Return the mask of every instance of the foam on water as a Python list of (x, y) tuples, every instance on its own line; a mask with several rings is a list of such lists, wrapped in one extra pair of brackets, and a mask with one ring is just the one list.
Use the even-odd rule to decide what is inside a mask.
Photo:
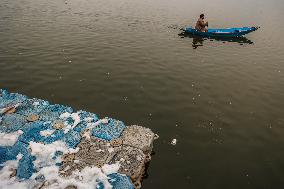
[(19, 136), (24, 133), (22, 132), (24, 131), (19, 130), (18, 131), (11, 133), (4, 133), (0, 132), (0, 146), (13, 146), (16, 142), (17, 141)]
[[(68, 167), (63, 170), (59, 169), (62, 163), (62, 156), (78, 153), (80, 149), (76, 146), (80, 143), (82, 132), (88, 133), (89, 138), (95, 129), (97, 138), (104, 138), (106, 133), (104, 132), (100, 135), (96, 127), (104, 125), (108, 127), (118, 123), (118, 126), (125, 126), (122, 122), (108, 118), (99, 120), (97, 115), (83, 111), (73, 112), (72, 108), (56, 104), (52, 105), (45, 101), (37, 99), (29, 99), (25, 96), (16, 94), (1, 90), (0, 103), (1, 107), (0, 122), (0, 189), (13, 188), (27, 189), (32, 188), (38, 188), (44, 185), (44, 188), (49, 188), (56, 189), (72, 186), (82, 189), (87, 189), (102, 186), (106, 189), (112, 188), (108, 175), (113, 174), (119, 177), (126, 177), (117, 173), (120, 167), (120, 163), (106, 164), (100, 168), (93, 165), (87, 166), (80, 170), (74, 170), (71, 175), (64, 177), (60, 176)], [(123, 127), (114, 129), (108, 129), (108, 138), (110, 141), (112, 136), (119, 136), (123, 130)], [(54, 128), (55, 121), (62, 121), (62, 128)], [(28, 120), (29, 115), (34, 115), (39, 116), (34, 120)], [(10, 113), (6, 113), (11, 107), (16, 109)], [(80, 160), (73, 163), (81, 164)]]

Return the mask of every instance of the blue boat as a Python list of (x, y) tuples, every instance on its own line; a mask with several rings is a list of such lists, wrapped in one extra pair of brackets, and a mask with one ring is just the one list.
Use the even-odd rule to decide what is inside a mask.
[(186, 33), (199, 36), (206, 37), (239, 37), (247, 34), (257, 30), (259, 28), (257, 27), (249, 27), (233, 28), (215, 29), (208, 29), (208, 32), (202, 32), (195, 29), (191, 27), (189, 27), (184, 30), (185, 32)]

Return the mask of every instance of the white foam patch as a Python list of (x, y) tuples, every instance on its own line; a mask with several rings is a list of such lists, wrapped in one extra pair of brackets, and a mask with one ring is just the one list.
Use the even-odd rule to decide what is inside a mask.
[(20, 189), (24, 189), (29, 188), (29, 183), (27, 182), (19, 182), (15, 177), (11, 177), (11, 176), (13, 173), (18, 167), (19, 160), (22, 158), (22, 154), (18, 154), (17, 159), (15, 160), (6, 161), (2, 166), (4, 167), (0, 170), (0, 189), (16, 189), (14, 188)]
[(0, 114), (3, 114), (6, 110), (6, 108), (2, 108), (1, 110), (0, 108)]
[(45, 167), (31, 177), (34, 179), (38, 176), (42, 175), (45, 177), (45, 181), (46, 181), (50, 184), (44, 187), (46, 189), (62, 189), (67, 187), (68, 186), (74, 186), (78, 188), (79, 189), (94, 189), (98, 183), (97, 181), (99, 181), (103, 183), (105, 189), (111, 189), (112, 187), (110, 183), (108, 182), (108, 178), (102, 171), (102, 170), (96, 167), (85, 167), (83, 170), (79, 171), (78, 170), (73, 172), (71, 176), (65, 177), (60, 177), (59, 174), (59, 168), (56, 166), (48, 166), (50, 167)]
[(68, 119), (66, 118), (70, 117), (70, 113), (68, 112), (64, 112), (66, 113), (62, 113), (60, 116), (61, 119)]
[(36, 158), (36, 160), (34, 162), (35, 167), (38, 168), (54, 165), (61, 162), (61, 158), (59, 157), (58, 157), (55, 159), (52, 158), (55, 156), (55, 151), (59, 151), (63, 152), (63, 154), (69, 153), (68, 147), (65, 145), (67, 144), (61, 141), (56, 141), (50, 144), (46, 144), (38, 143), (32, 141), (28, 143), (31, 150), (31, 155), (35, 156)]
[(17, 141), (19, 136), (24, 133), (23, 132), (22, 130), (18, 130), (18, 131), (10, 133), (4, 133), (0, 132), (0, 146), (13, 146), (16, 142)]
[(106, 118), (102, 119), (101, 119), (97, 121), (94, 123), (89, 123), (87, 124), (87, 128), (85, 128), (90, 130), (96, 127), (101, 124), (107, 124), (108, 123), (108, 119)]
[[(107, 174), (117, 173), (121, 165), (118, 163), (111, 165), (104, 165), (101, 169), (94, 166), (90, 167), (86, 167), (80, 171), (73, 171), (71, 175), (66, 177), (61, 177), (59, 167), (54, 164), (61, 160), (61, 156), (54, 160), (53, 158), (56, 151), (62, 151), (63, 154), (70, 153), (74, 153), (78, 152), (79, 148), (73, 149), (68, 149), (66, 143), (59, 141), (54, 142), (50, 144), (43, 144), (30, 141), (29, 145), (32, 155), (36, 157), (36, 160), (33, 162), (35, 167), (39, 171), (32, 175), (30, 179), (26, 180), (19, 180), (15, 177), (10, 177), (17, 168), (19, 160), (22, 158), (22, 154), (18, 154), (17, 160), (10, 161), (6, 161), (3, 165), (4, 166), (0, 171), (0, 189), (26, 189), (37, 188), (43, 184), (39, 182), (44, 182), (49, 184), (43, 186), (46, 189), (62, 189), (68, 186), (74, 186), (80, 189), (95, 189), (98, 183), (99, 182), (103, 183), (105, 189), (111, 189), (112, 187), (108, 180)], [(39, 177), (44, 178), (44, 181), (35, 180)], [(73, 163), (81, 163), (77, 161)]]
[(114, 164), (110, 164), (112, 165), (104, 164), (106, 165), (102, 166), (102, 170), (104, 174), (108, 175), (110, 174), (117, 173), (120, 167), (120, 164), (118, 163)]
[(115, 173), (115, 170), (117, 170), (117, 165), (104, 166), (104, 172), (100, 169), (96, 167), (86, 167), (80, 171), (77, 170), (73, 172), (71, 176), (65, 177), (61, 177), (59, 171), (59, 167), (55, 166), (44, 167), (37, 172), (33, 174), (29, 180), (19, 180), (15, 177), (11, 177), (13, 171), (17, 169), (19, 160), (6, 161), (4, 167), (0, 171), (0, 189), (28, 189), (37, 188), (43, 184), (35, 180), (38, 176), (44, 177), (44, 182), (49, 184), (43, 186), (46, 189), (61, 189), (65, 188), (69, 186), (74, 186), (80, 189), (95, 189), (98, 183), (99, 182), (103, 183), (105, 189), (113, 189), (112, 185), (108, 182), (108, 178), (105, 172), (111, 173)]
[(35, 106), (39, 106), (40, 104), (40, 102), (36, 101), (32, 104)]
[[(31, 153), (35, 158), (33, 162), (37, 172), (32, 175), (30, 179), (24, 180), (20, 180), (15, 177), (16, 176), (10, 177), (18, 167), (18, 161), (22, 158), (22, 154), (18, 154), (17, 160), (7, 161), (2, 165), (3, 167), (0, 171), (0, 189), (26, 189), (37, 188), (43, 184), (41, 182), (49, 183), (43, 187), (46, 189), (62, 189), (68, 186), (74, 186), (80, 189), (95, 189), (99, 181), (103, 184), (105, 189), (111, 189), (112, 187), (108, 180), (107, 174), (117, 173), (120, 167), (119, 163), (111, 165), (105, 165), (101, 168), (95, 167), (96, 166), (86, 167), (80, 171), (76, 170), (72, 172), (71, 176), (65, 177), (61, 177), (59, 167), (55, 164), (61, 162), (61, 155), (55, 157), (56, 152), (60, 151), (64, 154), (77, 153), (80, 148), (73, 149), (68, 147), (66, 143), (62, 141), (56, 141), (50, 144), (39, 143), (31, 141), (29, 142), (29, 146)], [(18, 138), (23, 132), (20, 130), (13, 133), (0, 133), (0, 145), (3, 146), (12, 145), (16, 142)], [(66, 113), (60, 116), (65, 119), (70, 116), (74, 119), (74, 123), (71, 128), (76, 126), (80, 121), (79, 113), (71, 114)], [(102, 119), (94, 123), (90, 123), (89, 128), (91, 129), (102, 123), (108, 123), (108, 119)], [(55, 131), (51, 130), (46, 130), (39, 133), (43, 136), (50, 136)], [(36, 177), (44, 178), (44, 181), (36, 179)], [(80, 161), (74, 161), (74, 163), (80, 163)]]
[(65, 134), (69, 132), (72, 128), (72, 126), (71, 125), (67, 125), (64, 129), (63, 133), (64, 131), (64, 135)]
[(67, 149), (69, 150), (69, 153), (77, 153), (80, 149), (78, 146), (76, 149), (71, 148)]
[[(70, 153), (77, 153), (79, 150), (79, 148), (73, 149), (68, 149), (65, 143), (61, 141), (57, 141), (50, 144), (45, 144), (33, 142), (30, 142), (31, 154), (36, 157), (34, 164), (36, 168), (41, 168), (38, 172), (33, 174), (31, 179), (35, 179), (38, 176), (44, 175), (45, 181), (51, 184), (45, 187), (47, 189), (61, 189), (71, 185), (75, 186), (79, 189), (89, 189), (93, 188), (97, 185), (97, 181), (103, 182), (105, 189), (111, 189), (112, 187), (108, 181), (107, 174), (117, 173), (120, 166), (119, 164), (108, 165), (104, 165), (101, 169), (95, 166), (91, 167), (86, 167), (80, 171), (77, 170), (73, 172), (71, 176), (67, 177), (60, 177), (59, 168), (58, 166), (55, 166), (55, 163), (61, 162), (61, 157), (57, 157), (56, 160), (52, 159), (54, 156), (56, 151), (61, 151), (65, 154)], [(73, 163), (79, 163), (78, 161)]]
[(70, 130), (74, 128), (79, 124), (81, 120), (79, 114), (81, 113), (80, 111), (75, 113), (70, 113), (66, 112), (61, 114), (60, 117), (61, 119), (65, 120), (69, 118), (70, 116), (74, 121), (73, 125), (68, 125), (64, 128), (64, 132), (65, 134), (69, 132)]
[(54, 129), (49, 129), (41, 131), (40, 130), (40, 135), (44, 137), (47, 137), (52, 135), (55, 131)]
[(87, 117), (83, 120), (86, 122), (88, 122), (88, 123), (93, 121), (95, 119), (91, 117)]
[(110, 153), (114, 152), (114, 148), (110, 147), (112, 148), (108, 148), (108, 152)]

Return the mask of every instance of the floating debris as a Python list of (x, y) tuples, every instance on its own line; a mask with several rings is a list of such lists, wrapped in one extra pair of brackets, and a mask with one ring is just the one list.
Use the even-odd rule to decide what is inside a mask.
[(113, 139), (110, 144), (112, 145), (110, 146), (117, 147), (118, 147), (122, 145), (122, 140), (120, 139)]
[(59, 129), (63, 129), (65, 126), (64, 127), (64, 122), (60, 120), (55, 120), (53, 126), (53, 128), (59, 130)]
[(16, 108), (14, 107), (11, 108), (6, 111), (7, 114), (11, 114), (16, 112)]
[(173, 139), (171, 142), (171, 145), (176, 145), (177, 141), (177, 139)]
[(38, 117), (40, 116), (33, 114), (31, 116), (30, 114), (27, 118), (27, 121), (32, 122), (36, 121), (40, 118)]

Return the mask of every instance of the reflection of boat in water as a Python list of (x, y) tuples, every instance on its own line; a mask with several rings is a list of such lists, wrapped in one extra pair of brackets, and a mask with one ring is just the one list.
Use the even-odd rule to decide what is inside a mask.
[(259, 28), (257, 27), (249, 27), (233, 28), (229, 28), (215, 29), (209, 28), (208, 31), (205, 32), (199, 31), (191, 27), (189, 27), (185, 29), (184, 32), (187, 33), (194, 35), (206, 37), (239, 37), (247, 34), (257, 30)]
[(213, 36), (207, 37), (199, 36), (188, 33), (187, 34), (184, 30), (183, 32), (179, 34), (180, 37), (185, 38), (185, 37), (192, 38), (192, 45), (194, 49), (195, 49), (200, 46), (203, 46), (203, 42), (207, 40), (214, 41), (220, 41), (224, 43), (228, 42), (233, 43), (239, 43), (240, 45), (247, 44), (253, 44), (253, 42), (245, 37), (241, 36), (237, 37), (223, 37)]

